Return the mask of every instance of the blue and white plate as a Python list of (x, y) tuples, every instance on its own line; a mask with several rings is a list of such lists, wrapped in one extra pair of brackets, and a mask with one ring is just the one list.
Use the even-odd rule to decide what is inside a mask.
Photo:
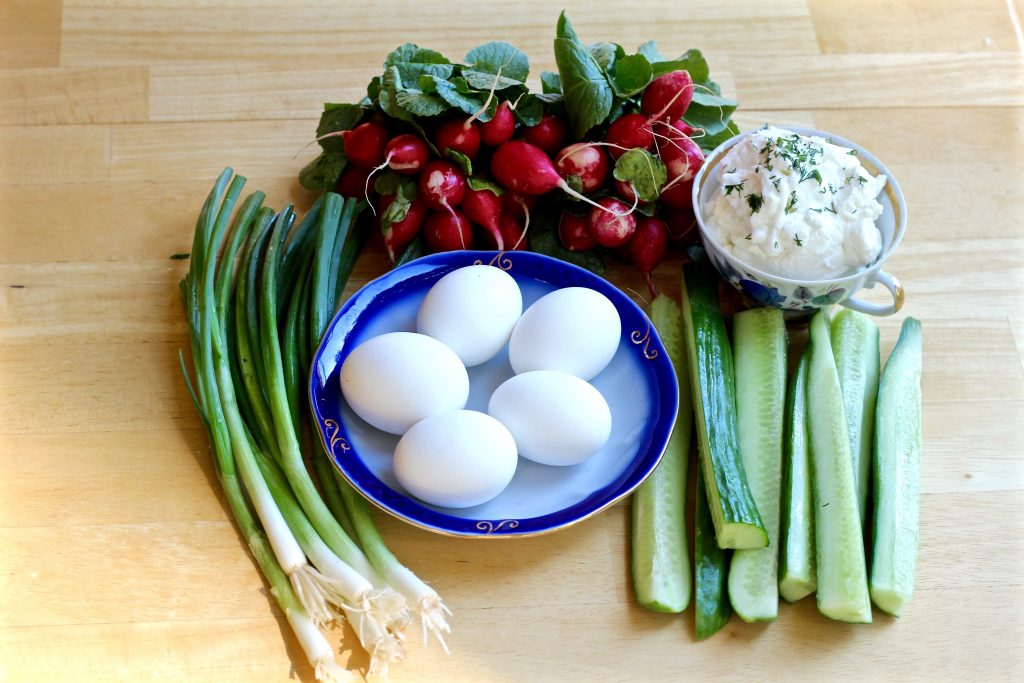
[[(312, 361), (310, 392), (313, 418), (325, 447), (343, 476), (373, 504), (409, 523), (442, 534), (471, 537), (504, 537), (537, 535), (567, 527), (602, 510), (631, 493), (650, 474), (662, 456), (673, 427), (678, 406), (678, 386), (673, 366), (647, 315), (622, 292), (602, 278), (576, 266), (533, 252), (454, 251), (428, 256), (406, 264), (367, 284), (347, 301), (334, 318)], [(622, 341), (610, 365), (591, 381), (608, 401), (614, 423), (610, 439), (601, 451), (586, 462), (570, 467), (545, 466), (520, 458), (513, 481), (499, 496), (481, 505), (463, 509), (441, 508), (418, 501), (403, 489), (392, 472), (392, 456), (399, 437), (376, 430), (354, 414), (340, 392), (339, 370), (347, 355), (362, 342), (389, 331), (415, 331), (415, 316), (426, 293), (437, 280), (454, 269), (481, 263), (504, 269), (515, 278), (523, 293), (524, 308), (554, 289), (572, 286), (590, 287), (609, 297), (622, 318)], [(467, 408), (485, 412), (492, 391), (513, 374), (506, 349), (491, 361), (469, 370), (471, 389)]]

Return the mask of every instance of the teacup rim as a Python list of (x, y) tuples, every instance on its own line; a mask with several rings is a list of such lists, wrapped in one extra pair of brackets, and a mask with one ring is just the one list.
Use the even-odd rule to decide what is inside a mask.
[(830, 132), (803, 126), (784, 126), (777, 126), (802, 135), (813, 135), (830, 139), (841, 146), (856, 150), (863, 163), (866, 159), (877, 173), (885, 174), (887, 178), (885, 190), (898, 210), (897, 222), (891, 242), (870, 265), (849, 275), (836, 278), (815, 279), (797, 279), (770, 273), (749, 264), (737, 257), (718, 243), (706, 228), (699, 196), (708, 173), (719, 166), (726, 151), (759, 128), (754, 128), (740, 133), (724, 141), (705, 157), (705, 161), (695, 176), (691, 192), (694, 212), (701, 238), (711, 244), (730, 262), (751, 274), (766, 280), (797, 286), (819, 287), (825, 285), (852, 282), (878, 271), (900, 244), (906, 231), (907, 219), (907, 208), (901, 187), (891, 172), (877, 157), (864, 147), (842, 136)]

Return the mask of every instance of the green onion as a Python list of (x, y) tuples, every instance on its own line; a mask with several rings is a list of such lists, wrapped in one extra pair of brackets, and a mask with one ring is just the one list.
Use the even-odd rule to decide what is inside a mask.
[[(319, 680), (343, 680), (347, 673), (335, 663), (332, 647), (321, 633), (296, 595), (276, 556), (276, 549), (257, 523), (238, 479), (232, 454), (234, 444), (230, 437), (217, 379), (214, 374), (214, 341), (219, 333), (213, 313), (214, 264), (224, 224), (244, 183), (244, 179), (235, 178), (225, 196), (225, 189), (232, 174), (228, 168), (221, 174), (203, 206), (197, 225), (191, 256), (190, 269), (181, 285), (189, 324), (190, 342), (196, 373), (195, 387), (190, 381), (182, 359), (182, 368), (189, 391), (206, 428), (215, 458), (216, 469), (230, 509), (253, 555), (272, 587), (272, 593), (286, 616)], [(246, 229), (241, 218), (236, 225), (236, 230)], [(230, 372), (224, 373), (230, 386)]]

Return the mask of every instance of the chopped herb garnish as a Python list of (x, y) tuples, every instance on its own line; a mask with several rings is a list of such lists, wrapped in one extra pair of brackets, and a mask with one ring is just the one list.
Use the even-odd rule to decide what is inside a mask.
[(810, 179), (814, 179), (819, 184), (823, 183), (822, 177), (818, 169), (813, 169), (813, 170), (803, 173), (800, 179), (800, 183)]
[(725, 173), (731, 174), (736, 172), (736, 168), (734, 166), (734, 168), (726, 170)]
[(775, 241), (774, 244), (774, 249), (777, 250), (779, 249), (779, 245), (778, 241)]
[(738, 183), (725, 185), (726, 196), (728, 196), (734, 191), (742, 195), (742, 190), (745, 180), (742, 180)]
[(794, 235), (794, 240), (795, 244), (799, 247), (803, 247), (803, 243), (802, 241), (799, 237), (798, 235)]
[(834, 205), (834, 200), (830, 205), (830, 206), (824, 208), (825, 211), (828, 211), (834, 214), (838, 213), (837, 212)]
[(867, 182), (867, 178), (866, 178), (862, 176), (858, 176), (858, 182), (862, 185), (863, 185)]
[(752, 240), (752, 233), (748, 233), (748, 235), (743, 239), (748, 240)]
[(851, 149), (847, 154), (851, 155), (856, 156), (858, 155), (858, 151), (854, 149)]
[(751, 210), (751, 215), (758, 212), (761, 208), (763, 204), (763, 199), (761, 194), (751, 194), (747, 195), (747, 203)]
[(798, 200), (796, 191), (792, 191), (790, 195), (784, 210), (785, 214), (789, 214), (795, 211), (795, 208)]

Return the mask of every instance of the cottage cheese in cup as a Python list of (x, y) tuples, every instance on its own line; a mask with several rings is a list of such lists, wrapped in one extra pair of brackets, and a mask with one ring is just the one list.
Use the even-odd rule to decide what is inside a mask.
[(849, 276), (874, 263), (882, 249), (882, 236), (874, 223), (884, 209), (876, 198), (886, 184), (886, 175), (872, 176), (862, 165), (854, 150), (838, 146), (823, 137), (801, 135), (781, 128), (766, 127), (748, 134), (728, 151), (718, 168), (721, 189), (703, 209), (707, 231), (723, 248), (742, 261), (765, 272), (796, 280), (822, 280)]

